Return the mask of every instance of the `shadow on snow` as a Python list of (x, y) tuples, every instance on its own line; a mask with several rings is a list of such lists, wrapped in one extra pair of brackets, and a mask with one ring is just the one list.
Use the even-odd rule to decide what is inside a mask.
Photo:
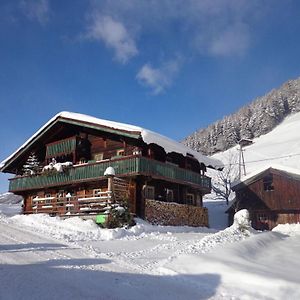
[[(32, 264), (4, 264), (0, 265), (0, 299), (33, 299), (73, 299), (103, 299), (107, 300), (128, 299), (132, 300), (137, 299), (161, 299), (165, 300), (172, 299), (207, 299), (213, 296), (220, 282), (220, 277), (216, 274), (186, 275), (153, 275), (104, 271), (104, 264), (110, 264), (110, 260), (98, 258), (90, 259), (55, 259)], [(0, 252), (26, 251), (47, 250), (59, 250), (66, 247), (64, 245), (56, 244), (34, 244), (33, 243), (18, 245), (1, 245)]]

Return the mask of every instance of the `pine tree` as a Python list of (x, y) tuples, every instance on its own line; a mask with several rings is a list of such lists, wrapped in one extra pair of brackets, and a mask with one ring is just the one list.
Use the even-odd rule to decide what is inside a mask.
[(40, 163), (35, 153), (33, 152), (32, 151), (28, 157), (28, 158), (23, 166), (23, 174), (26, 175), (33, 175), (37, 173), (40, 169)]

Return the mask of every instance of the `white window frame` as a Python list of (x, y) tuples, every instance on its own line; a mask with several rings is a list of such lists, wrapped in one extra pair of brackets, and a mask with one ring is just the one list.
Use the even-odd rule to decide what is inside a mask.
[(99, 189), (93, 189), (93, 197), (100, 197), (101, 195), (102, 189), (98, 188)]
[(194, 205), (195, 198), (194, 194), (190, 193), (187, 193), (186, 196), (186, 203), (190, 205)]
[(102, 152), (97, 153), (93, 154), (93, 160), (98, 161), (102, 161), (104, 157), (104, 153)]
[(173, 189), (166, 189), (166, 200), (169, 202), (173, 202), (174, 200), (174, 193)]
[[(116, 154), (117, 152), (117, 156), (125, 156), (125, 149), (120, 149), (118, 150), (117, 150)], [(121, 153), (122, 153), (122, 154), (121, 155)]]
[(46, 193), (44, 197), (47, 198), (52, 198), (50, 199), (45, 199), (45, 204), (51, 204), (51, 201), (53, 197), (52, 197), (51, 193)]

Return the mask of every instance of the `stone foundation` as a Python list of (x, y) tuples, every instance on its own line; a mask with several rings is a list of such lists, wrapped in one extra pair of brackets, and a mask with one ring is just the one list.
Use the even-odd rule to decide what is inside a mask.
[(208, 212), (207, 208), (188, 205), (179, 204), (172, 202), (165, 202), (145, 199), (145, 219), (153, 224), (160, 225), (165, 225), (182, 226), (184, 225), (197, 227), (202, 226), (208, 227), (209, 224), (208, 219)]

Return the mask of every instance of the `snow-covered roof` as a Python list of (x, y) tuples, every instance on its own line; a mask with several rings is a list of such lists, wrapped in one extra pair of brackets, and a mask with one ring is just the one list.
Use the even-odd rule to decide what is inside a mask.
[(18, 149), (10, 156), (0, 163), (0, 170), (2, 170), (9, 162), (13, 157), (17, 156), (27, 147), (33, 142), (45, 131), (55, 123), (60, 120), (66, 119), (80, 122), (85, 123), (93, 124), (104, 127), (112, 129), (135, 134), (139, 136), (144, 142), (148, 144), (153, 143), (163, 147), (166, 153), (175, 152), (185, 155), (191, 155), (195, 158), (201, 163), (204, 163), (206, 166), (216, 168), (214, 169), (219, 169), (223, 167), (223, 163), (219, 160), (207, 157), (200, 153), (189, 148), (184, 145), (164, 136), (149, 130), (137, 126), (101, 119), (87, 115), (71, 112), (66, 112), (64, 111), (59, 113), (52, 118), (43, 126), (32, 136)]
[(242, 183), (247, 184), (264, 172), (269, 169), (272, 168), (272, 169), (287, 173), (293, 175), (300, 176), (300, 170), (298, 169), (296, 169), (277, 164), (267, 164), (260, 168), (259, 168), (238, 180), (233, 183), (232, 186), (233, 189), (237, 186)]

